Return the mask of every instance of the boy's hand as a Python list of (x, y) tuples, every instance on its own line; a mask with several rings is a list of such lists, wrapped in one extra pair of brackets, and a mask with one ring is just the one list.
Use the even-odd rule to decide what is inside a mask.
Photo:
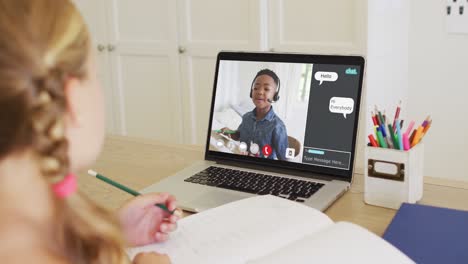
[(225, 132), (232, 131), (231, 129), (227, 127), (224, 127), (219, 130), (221, 134), (222, 134), (230, 136), (230, 134)]
[(239, 132), (240, 131), (233, 130), (227, 127), (224, 127), (219, 130), (218, 130), (220, 134), (222, 134), (229, 137), (230, 138), (236, 140), (238, 140), (240, 135)]

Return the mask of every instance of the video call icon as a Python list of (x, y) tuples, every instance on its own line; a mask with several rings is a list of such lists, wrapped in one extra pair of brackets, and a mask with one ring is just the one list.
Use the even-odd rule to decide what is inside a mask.
[(291, 159), (295, 157), (295, 149), (293, 148), (287, 148), (286, 151), (286, 158)]
[(232, 151), (234, 151), (234, 150), (236, 146), (236, 145), (233, 141), (229, 141), (227, 144), (227, 148)]
[(224, 147), (224, 142), (221, 140), (217, 140), (216, 145), (219, 149), (220, 148)]
[(262, 151), (264, 156), (267, 157), (271, 155), (272, 151), (272, 149), (270, 145), (267, 144), (263, 146)]
[(245, 142), (241, 142), (239, 146), (240, 153), (241, 152), (246, 152), (248, 147), (246, 143)]
[(250, 152), (254, 155), (257, 155), (258, 154), (260, 149), (259, 150), (259, 145), (255, 143), (253, 143), (251, 142), (250, 148)]

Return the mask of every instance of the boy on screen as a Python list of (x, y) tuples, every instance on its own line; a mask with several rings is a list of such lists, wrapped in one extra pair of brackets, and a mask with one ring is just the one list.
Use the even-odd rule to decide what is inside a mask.
[(239, 140), (247, 145), (247, 151), (250, 155), (272, 159), (286, 160), (286, 150), (288, 147), (288, 138), (286, 128), (283, 122), (275, 113), (271, 104), (279, 100), (280, 80), (276, 73), (268, 69), (263, 69), (257, 73), (251, 85), (250, 96), (255, 106), (253, 110), (247, 113), (242, 116), (242, 121), (237, 130), (233, 131), (228, 128), (221, 129), (221, 133), (225, 134), (229, 131), (228, 135), (235, 140)]

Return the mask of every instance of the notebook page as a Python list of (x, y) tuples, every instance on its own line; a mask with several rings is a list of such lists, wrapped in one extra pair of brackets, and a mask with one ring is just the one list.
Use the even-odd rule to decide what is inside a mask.
[(311, 235), (305, 237), (284, 247), (269, 255), (247, 263), (252, 264), (277, 264), (292, 263), (296, 264), (323, 263), (361, 263), (365, 264), (384, 263), (394, 263), (405, 264), (414, 262), (401, 252), (382, 238), (355, 224), (344, 222), (340, 222), (323, 229)]
[(178, 230), (171, 234), (170, 240), (164, 243), (150, 245), (127, 250), (131, 259), (139, 252), (155, 251), (168, 254), (173, 264), (194, 263), (222, 263), (231, 264), (245, 263), (249, 260), (266, 255), (288, 244), (301, 238), (307, 234), (311, 234), (333, 222), (324, 214), (319, 211), (291, 201), (272, 196), (258, 196), (235, 202), (194, 215), (190, 216), (179, 221)]

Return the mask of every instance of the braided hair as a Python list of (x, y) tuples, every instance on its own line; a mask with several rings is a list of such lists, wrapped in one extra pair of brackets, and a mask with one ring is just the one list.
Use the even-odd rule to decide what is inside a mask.
[[(51, 186), (60, 181), (69, 173), (70, 165), (68, 154), (69, 145), (65, 133), (65, 124), (64, 120), (67, 109), (67, 102), (65, 94), (65, 82), (69, 76), (84, 80), (88, 77), (88, 63), (90, 52), (90, 38), (83, 19), (70, 0), (0, 0), (0, 161), (13, 153), (25, 151), (33, 151), (40, 173)], [(53, 198), (55, 217), (55, 244), (64, 253), (64, 257), (72, 263), (128, 263), (129, 261), (124, 251), (124, 245), (118, 222), (111, 212), (97, 205), (79, 192), (64, 199)]]

